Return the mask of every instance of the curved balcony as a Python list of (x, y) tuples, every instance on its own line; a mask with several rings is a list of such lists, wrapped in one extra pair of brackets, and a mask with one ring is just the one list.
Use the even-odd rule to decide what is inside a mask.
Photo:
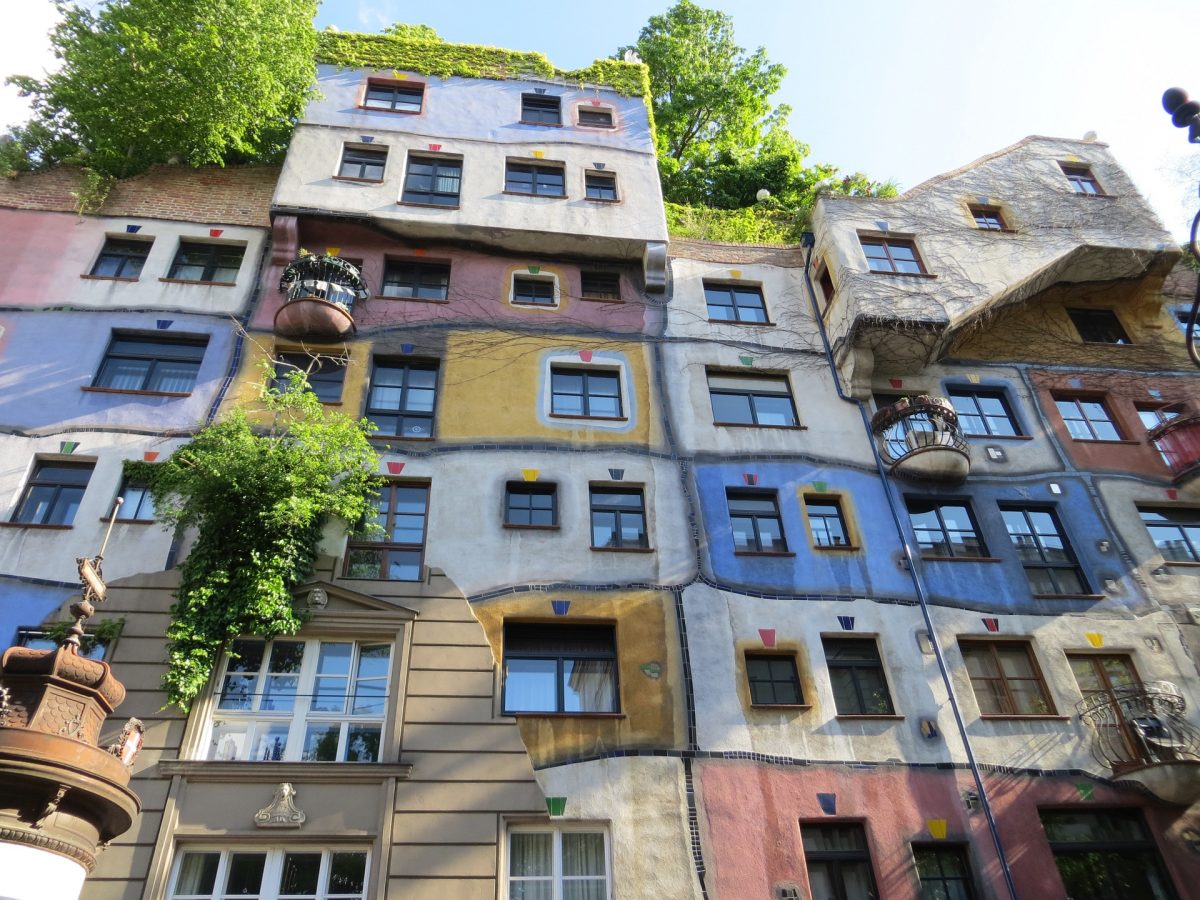
[(1166, 421), (1149, 431), (1148, 436), (1160, 452), (1174, 476), (1174, 482), (1178, 484), (1190, 481), (1200, 475), (1200, 413), (1191, 410)]
[(871, 426), (881, 454), (891, 473), (912, 479), (960, 483), (970, 472), (969, 448), (958, 425), (956, 412), (947, 398), (923, 396), (902, 399), (893, 405), (878, 410), (872, 419)]
[(285, 296), (285, 303), (276, 314), (274, 324), (276, 333), (290, 337), (337, 338), (354, 329), (352, 309), (355, 302), (368, 299), (370, 294), (356, 266), (336, 256), (302, 255), (287, 266), (281, 276), (280, 290)]
[(1176, 686), (1168, 682), (1146, 682), (1091, 694), (1076, 704), (1080, 717), (1094, 733), (1091, 748), (1094, 758), (1120, 779), (1136, 781), (1165, 801), (1189, 805), (1200, 799), (1200, 731), (1182, 717), (1187, 703)]

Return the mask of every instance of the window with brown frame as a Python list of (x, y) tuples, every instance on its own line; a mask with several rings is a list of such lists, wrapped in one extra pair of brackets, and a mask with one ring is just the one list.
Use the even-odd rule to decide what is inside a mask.
[(346, 563), (346, 577), (411, 581), (421, 581), (430, 488), (428, 483), (391, 482), (383, 486), (375, 505), (374, 524), (379, 527), (370, 530), (360, 529), (352, 534), (347, 548)]
[(926, 275), (926, 270), (918, 253), (914, 242), (908, 239), (888, 238), (872, 238), (860, 237), (860, 243), (867, 261), (869, 270), (876, 273), (912, 275)]
[(1109, 309), (1066, 309), (1067, 313), (1084, 343), (1097, 343), (1121, 345), (1130, 345), (1132, 342), (1123, 328), (1115, 312)]
[(588, 300), (604, 300), (617, 301), (621, 300), (619, 275), (614, 273), (582, 271), (581, 276), (581, 298)]
[(387, 157), (387, 149), (378, 150), (346, 145), (343, 149), (343, 153), (338, 173), (339, 178), (376, 182), (383, 180)]
[(508, 193), (512, 193), (546, 197), (562, 198), (566, 196), (564, 167), (560, 164), (529, 164), (510, 161), (506, 164), (504, 190)]
[(577, 113), (578, 125), (592, 127), (613, 128), (614, 124), (613, 114), (612, 110), (600, 107), (579, 107)]
[(526, 124), (561, 125), (561, 100), (559, 96), (533, 93), (522, 95), (521, 114), (521, 122)]
[(370, 79), (367, 84), (361, 107), (372, 110), (397, 112), (413, 114), (422, 112), (424, 85), (419, 83), (400, 83), (374, 79)]
[(959, 640), (959, 645), (980, 711), (981, 716), (1033, 716), (1055, 714), (1055, 708), (1029, 643), (1022, 641)]
[(1093, 173), (1090, 166), (1064, 163), (1059, 163), (1062, 171), (1076, 193), (1103, 197), (1104, 193)]
[(1008, 230), (1001, 210), (998, 206), (982, 205), (970, 205), (969, 209), (979, 230), (1002, 231)]

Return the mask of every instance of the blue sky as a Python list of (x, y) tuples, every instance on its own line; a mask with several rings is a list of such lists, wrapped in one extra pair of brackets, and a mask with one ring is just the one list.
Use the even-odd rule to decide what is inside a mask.
[[(1124, 0), (1005, 0), (996, 4), (947, 0), (807, 2), (803, 0), (714, 0), (700, 3), (731, 13), (740, 45), (766, 48), (770, 58), (790, 71), (776, 99), (792, 106), (792, 132), (812, 147), (812, 158), (879, 179), (895, 178), (904, 189), (1032, 134), (1078, 137), (1091, 130), (1110, 147), (1172, 231), (1181, 238), (1199, 203), (1200, 145), (1188, 145), (1184, 132), (1173, 128), (1159, 103), (1162, 90), (1177, 83), (1200, 97), (1200, 1), (1162, 0), (1136, 5)], [(611, 0), (596, 6), (538, 0), (470, 0), (425, 4), (388, 0), (325, 0), (316, 25), (335, 25), (343, 30), (376, 31), (395, 20), (431, 24), (447, 40), (541, 51), (562, 68), (580, 67), (633, 41), (649, 17), (669, 7), (668, 1)], [(19, 12), (9, 12), (0, 39), (0, 73), (36, 73), (49, 62), (43, 35), (54, 16), (49, 0), (23, 0)], [(10, 87), (0, 93), (0, 126), (24, 118)]]

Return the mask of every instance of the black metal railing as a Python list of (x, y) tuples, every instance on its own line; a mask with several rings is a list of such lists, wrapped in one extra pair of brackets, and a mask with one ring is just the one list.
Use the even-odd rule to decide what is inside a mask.
[(1117, 773), (1159, 764), (1178, 762), (1200, 762), (1200, 731), (1183, 717), (1187, 703), (1176, 686), (1168, 682), (1146, 682), (1091, 694), (1076, 704), (1080, 717), (1093, 731), (1092, 754), (1098, 762)]
[(922, 395), (903, 399), (892, 405), (878, 410), (872, 418), (871, 425), (885, 461), (894, 466), (910, 456), (936, 448), (948, 448), (969, 456), (969, 447), (958, 424), (957, 414), (949, 400), (945, 398)]
[(296, 259), (284, 269), (280, 282), (280, 289), (289, 302), (299, 300), (321, 300), (338, 305), (349, 312), (355, 302), (368, 299), (370, 293), (358, 268), (340, 257), (324, 255), (305, 255)]

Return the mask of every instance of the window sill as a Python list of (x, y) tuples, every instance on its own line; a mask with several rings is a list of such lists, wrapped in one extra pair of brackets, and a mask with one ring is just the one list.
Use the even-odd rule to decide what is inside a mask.
[(84, 280), (91, 280), (117, 282), (131, 283), (135, 283), (141, 280), (137, 277), (115, 276), (100, 276), (89, 274), (80, 274), (80, 278)]
[(1111, 195), (1104, 193), (1094, 193), (1078, 191), (1074, 191), (1074, 190), (1069, 193), (1073, 196), (1083, 198), (1093, 199), (1114, 200), (1119, 199), (1119, 195)]
[(1139, 446), (1143, 443), (1137, 440), (1121, 439), (1106, 439), (1078, 438), (1072, 437), (1071, 440), (1076, 443), (1111, 445), (1130, 445)]
[(1035, 439), (1032, 435), (1006, 435), (984, 434), (963, 434), (969, 440), (989, 440), (1012, 441), (1031, 441)]
[(280, 761), (276, 762), (196, 760), (160, 760), (157, 767), (159, 774), (169, 776), (181, 775), (191, 781), (248, 782), (258, 783), (282, 781), (295, 782), (332, 782), (337, 784), (358, 783), (381, 783), (388, 778), (409, 779), (413, 765), (401, 763), (311, 762)]
[(508, 717), (522, 718), (595, 719), (625, 719), (626, 715), (620, 712), (553, 712), (531, 711), (506, 711), (501, 714)]
[(750, 423), (741, 423), (714, 421), (713, 425), (718, 427), (729, 428), (744, 428), (770, 430), (791, 431), (800, 431), (807, 430), (807, 426), (801, 425), (765, 425)]
[(930, 273), (917, 273), (895, 272), (868, 270), (868, 274), (882, 276), (892, 276), (904, 278), (931, 279), (938, 279), (938, 275)]
[(541, 127), (556, 128), (562, 128), (563, 126), (561, 122), (552, 123), (550, 122), (540, 122), (520, 119), (517, 124)]
[(586, 197), (584, 198), (587, 202), (603, 204), (617, 204), (621, 203), (621, 198), (602, 198)]
[(582, 295), (578, 298), (582, 301), (619, 304), (626, 302), (622, 298), (617, 298), (593, 296)]
[(397, 205), (423, 208), (445, 210), (456, 210), (460, 209), (460, 204), (446, 204), (428, 203), (401, 199), (396, 201)]
[(750, 710), (763, 710), (767, 711), (776, 710), (797, 710), (804, 711), (812, 709), (812, 704), (803, 703), (801, 704), (757, 704), (751, 703)]
[(628, 417), (623, 416), (615, 417), (570, 415), (551, 412), (549, 415), (552, 418), (563, 420), (584, 422), (591, 421), (620, 422), (625, 422), (629, 421)]
[(502, 524), (503, 529), (520, 530), (547, 531), (561, 531), (561, 526), (557, 524), (553, 525), (534, 525), (512, 524), (507, 522)]
[(505, 195), (537, 199), (554, 200), (560, 200), (567, 199), (566, 193), (558, 195), (540, 194), (526, 192), (503, 190), (501, 193)]
[(173, 392), (155, 391), (123, 389), (89, 386), (81, 386), (80, 391), (89, 392), (143, 396), (165, 397), (176, 398), (183, 398), (191, 396), (191, 392)]
[(74, 525), (68, 525), (14, 522), (0, 522), (0, 527), (11, 528), (24, 528), (37, 530), (60, 531), (71, 530)]
[(417, 442), (432, 442), (437, 439), (433, 437), (409, 437), (374, 433), (367, 436), (370, 441), (394, 441)]
[(705, 321), (711, 324), (759, 327), (774, 327), (776, 323), (770, 321), (758, 322), (736, 320), (714, 319), (710, 318)]
[(1000, 563), (1004, 561), (1002, 558), (987, 556), (955, 556), (951, 557), (943, 556), (928, 556), (922, 555), (920, 560), (932, 562), (973, 563)]
[(384, 294), (380, 294), (377, 299), (402, 302), (412, 302), (424, 304), (447, 305), (451, 302), (447, 299), (442, 299), (422, 298), (393, 296)]
[(1174, 567), (1196, 568), (1200, 568), (1200, 561), (1189, 561), (1165, 560), (1164, 558), (1163, 565)]
[(628, 547), (608, 547), (590, 546), (589, 549), (596, 552), (625, 553), (631, 553), (648, 554), (656, 552), (654, 548)]
[(141, 525), (151, 525), (158, 524), (157, 520), (153, 519), (142, 519), (120, 518), (113, 519), (111, 516), (100, 517), (99, 521), (105, 523)]
[(833, 717), (837, 720), (855, 721), (860, 720), (872, 720), (897, 721), (905, 719), (905, 716), (896, 714), (838, 714)]
[(1035, 599), (1064, 600), (1101, 600), (1105, 599), (1105, 594), (1034, 594), (1031, 596)]
[(604, 125), (578, 122), (578, 121), (574, 123), (576, 127), (590, 129), (609, 131), (613, 131), (617, 130), (617, 126), (615, 124), (611, 125)]
[(859, 552), (863, 549), (857, 545), (813, 545), (811, 549), (814, 551), (825, 552)]
[(421, 115), (424, 110), (408, 110), (366, 106), (360, 104), (357, 108), (364, 111), (406, 115)]
[(344, 182), (370, 184), (382, 184), (384, 180), (382, 178), (378, 179), (374, 179), (358, 177), (334, 175), (331, 180)]
[(511, 300), (508, 304), (514, 308), (529, 309), (534, 309), (551, 310), (556, 311), (560, 308), (558, 303), (537, 303), (525, 301), (521, 301)]
[(984, 721), (1071, 721), (1072, 717), (1055, 714), (981, 714), (980, 719)]
[(982, 228), (977, 226), (972, 229), (982, 233), (1003, 234), (1015, 234), (1019, 233), (1017, 229), (1007, 228), (993, 229), (995, 228)]
[(236, 282), (222, 282), (167, 278), (158, 278), (159, 282), (172, 284), (191, 285), (209, 286), (232, 287), (236, 287)]
[(787, 551), (735, 551), (735, 557), (776, 557), (787, 558), (796, 556), (795, 552)]
[(1101, 341), (1082, 339), (1080, 342), (1089, 347), (1114, 347), (1131, 348), (1137, 345), (1130, 341)]

